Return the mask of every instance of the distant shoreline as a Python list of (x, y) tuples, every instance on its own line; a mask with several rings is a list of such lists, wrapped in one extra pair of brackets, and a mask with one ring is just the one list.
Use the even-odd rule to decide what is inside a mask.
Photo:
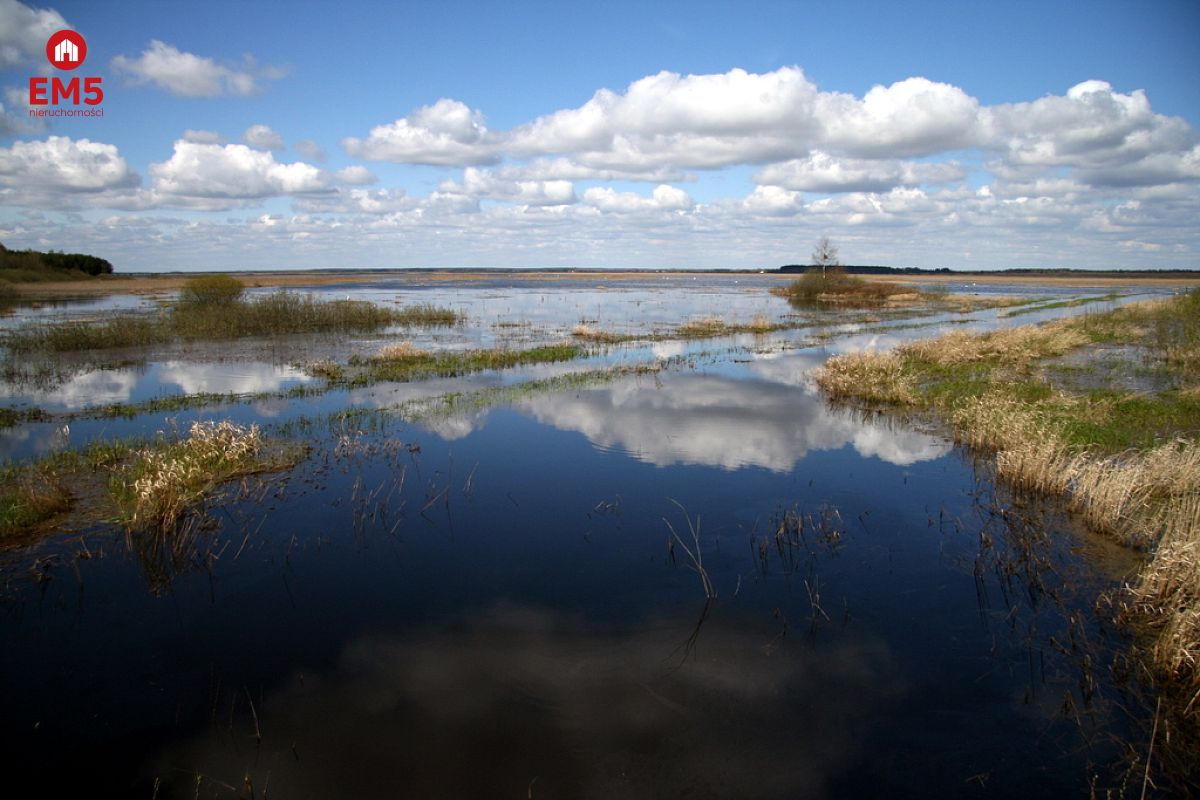
[[(404, 268), (387, 270), (338, 270), (236, 271), (228, 273), (240, 279), (249, 287), (299, 287), (362, 283), (381, 280), (409, 279), (415, 282), (476, 282), (508, 277), (529, 281), (610, 280), (660, 279), (665, 277), (740, 276), (762, 279), (767, 282), (795, 280), (799, 272), (772, 270), (690, 270), (522, 269)], [(852, 266), (847, 270), (868, 280), (896, 283), (927, 282), (948, 283), (1020, 284), (1071, 287), (1133, 285), (1172, 287), (1200, 286), (1200, 271), (1038, 271), (998, 271), (992, 272), (918, 271), (861, 272)], [(151, 294), (177, 290), (198, 272), (116, 274), (88, 280), (16, 283), (11, 285), (23, 294), (45, 296), (132, 294)]]

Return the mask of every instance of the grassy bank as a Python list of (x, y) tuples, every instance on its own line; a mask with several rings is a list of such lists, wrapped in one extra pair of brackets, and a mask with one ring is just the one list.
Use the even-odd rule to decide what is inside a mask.
[(374, 331), (393, 325), (447, 326), (459, 323), (462, 317), (455, 311), (422, 304), (405, 308), (388, 308), (364, 301), (346, 300), (321, 300), (308, 295), (282, 291), (247, 299), (241, 298), (241, 285), (232, 279), (206, 279), (195, 280), (181, 291), (179, 300), (159, 314), (123, 313), (95, 322), (64, 322), (26, 327), (10, 333), (3, 342), (12, 353), (67, 352), (146, 346), (181, 340), (219, 340), (248, 337), (337, 332), (353, 333)]
[[(1174, 702), (1175, 718), (1195, 733), (1200, 727), (1200, 290), (1171, 300), (1138, 304), (1100, 314), (983, 334), (953, 333), (931, 340), (912, 343), (886, 353), (857, 353), (832, 357), (817, 375), (817, 382), (830, 396), (889, 408), (930, 411), (951, 424), (958, 440), (994, 454), (998, 475), (1015, 486), (1060, 496), (1093, 528), (1148, 552), (1144, 567), (1132, 583), (1122, 605), (1125, 618), (1145, 626), (1152, 636), (1147, 657)], [(1090, 388), (1070, 379), (1061, 357), (1099, 352), (1115, 353), (1154, 388)]]

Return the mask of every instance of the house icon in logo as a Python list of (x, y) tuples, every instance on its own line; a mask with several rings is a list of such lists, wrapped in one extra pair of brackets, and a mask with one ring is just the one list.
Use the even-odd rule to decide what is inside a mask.
[(87, 56), (88, 49), (86, 41), (80, 34), (72, 30), (64, 29), (55, 33), (48, 39), (45, 50), (47, 58), (54, 67), (63, 70), (73, 70), (81, 66)]
[(55, 45), (53, 61), (70, 63), (79, 61), (79, 50), (77, 45), (69, 39), (64, 38)]

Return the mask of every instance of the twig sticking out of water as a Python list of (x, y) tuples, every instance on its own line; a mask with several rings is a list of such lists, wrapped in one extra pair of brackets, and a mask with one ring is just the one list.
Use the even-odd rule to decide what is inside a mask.
[(1161, 696), (1157, 702), (1151, 738), (1148, 749), (1146, 765), (1141, 796), (1141, 800), (1145, 800), (1147, 789), (1150, 783), (1150, 771), (1153, 753), (1154, 740), (1156, 736), (1159, 718), (1159, 713), (1161, 709)]
[(689, 530), (692, 546), (691, 548), (683, 541), (669, 521), (664, 516), (663, 519), (671, 532), (674, 542), (680, 546), (688, 557), (692, 567), (700, 575), (706, 599), (714, 599), (717, 595), (702, 561), (702, 554), (699, 535), (700, 519), (698, 514), (694, 525), (684, 506), (672, 498), (667, 498), (682, 511)]

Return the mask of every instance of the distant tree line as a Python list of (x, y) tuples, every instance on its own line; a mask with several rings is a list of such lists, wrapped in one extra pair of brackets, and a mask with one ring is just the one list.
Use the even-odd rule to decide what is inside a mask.
[(109, 261), (92, 255), (54, 251), (44, 252), (32, 250), (9, 250), (0, 243), (0, 270), (20, 270), (34, 273), (50, 271), (57, 272), (77, 272), (92, 276), (113, 274), (113, 266)]

